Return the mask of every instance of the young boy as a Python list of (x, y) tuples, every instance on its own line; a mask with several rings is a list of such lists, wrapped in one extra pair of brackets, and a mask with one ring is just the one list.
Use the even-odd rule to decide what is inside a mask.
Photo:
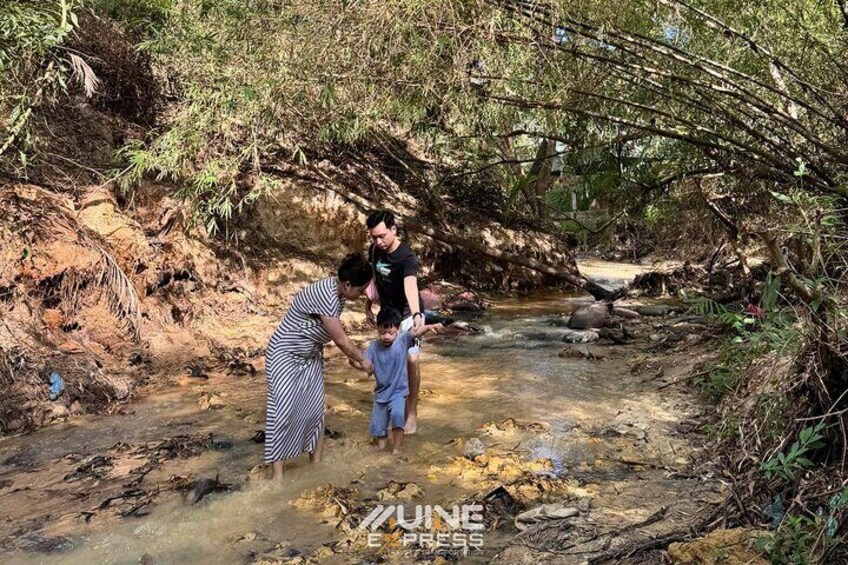
[(399, 331), (402, 320), (401, 312), (389, 307), (381, 308), (376, 320), (379, 339), (371, 343), (365, 352), (365, 357), (373, 363), (376, 383), (374, 391), (374, 402), (369, 432), (374, 439), (373, 446), (378, 449), (386, 448), (388, 429), (391, 428), (393, 454), (400, 452), (404, 436), (406, 398), (409, 394), (407, 354), (409, 349), (414, 346), (415, 339), (430, 331), (437, 333), (442, 329), (442, 324), (424, 325), (405, 331)]

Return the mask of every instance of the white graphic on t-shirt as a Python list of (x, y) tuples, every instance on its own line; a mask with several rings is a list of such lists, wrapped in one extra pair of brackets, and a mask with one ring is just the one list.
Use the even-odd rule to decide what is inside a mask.
[(387, 278), (390, 274), (391, 268), (390, 264), (384, 262), (381, 260), (376, 263), (375, 270), (382, 276)]

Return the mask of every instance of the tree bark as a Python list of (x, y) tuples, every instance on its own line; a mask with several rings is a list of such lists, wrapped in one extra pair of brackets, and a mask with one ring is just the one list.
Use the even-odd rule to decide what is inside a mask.
[(539, 145), (534, 163), (531, 169), (530, 174), (533, 179), (533, 194), (536, 213), (536, 218), (543, 219), (547, 216), (547, 211), (543, 199), (550, 187), (552, 178), (552, 168), (553, 160), (556, 155), (556, 141), (549, 139), (543, 139)]

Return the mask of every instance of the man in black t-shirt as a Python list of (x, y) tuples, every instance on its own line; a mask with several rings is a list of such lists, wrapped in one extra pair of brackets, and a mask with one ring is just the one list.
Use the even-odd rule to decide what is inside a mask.
[[(416, 256), (408, 244), (402, 242), (397, 236), (397, 228), (393, 214), (387, 210), (372, 212), (367, 218), (366, 223), (372, 243), (369, 249), (368, 258), (374, 268), (375, 280), (381, 307), (391, 307), (401, 312), (404, 318), (400, 330), (408, 330), (425, 324), (422, 302), (419, 293), (417, 278), (419, 264)], [(409, 349), (408, 360), (409, 395), (407, 399), (405, 433), (410, 434), (417, 432), (417, 405), (420, 386), (420, 371), (419, 367), (420, 343), (416, 342), (415, 346)], [(369, 324), (376, 327), (376, 320), (372, 309), (373, 303), (366, 296), (366, 314)]]

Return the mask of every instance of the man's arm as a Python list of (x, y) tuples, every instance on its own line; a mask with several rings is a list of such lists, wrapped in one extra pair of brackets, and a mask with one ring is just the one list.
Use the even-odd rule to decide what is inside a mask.
[(424, 318), (423, 313), (420, 312), (420, 302), (417, 277), (413, 275), (404, 277), (404, 290), (407, 301), (409, 305), (410, 311), (413, 318), (413, 327), (424, 326)]
[(376, 318), (373, 311), (373, 303), (366, 295), (365, 300), (365, 310), (366, 320), (368, 324), (372, 327), (376, 327)]

